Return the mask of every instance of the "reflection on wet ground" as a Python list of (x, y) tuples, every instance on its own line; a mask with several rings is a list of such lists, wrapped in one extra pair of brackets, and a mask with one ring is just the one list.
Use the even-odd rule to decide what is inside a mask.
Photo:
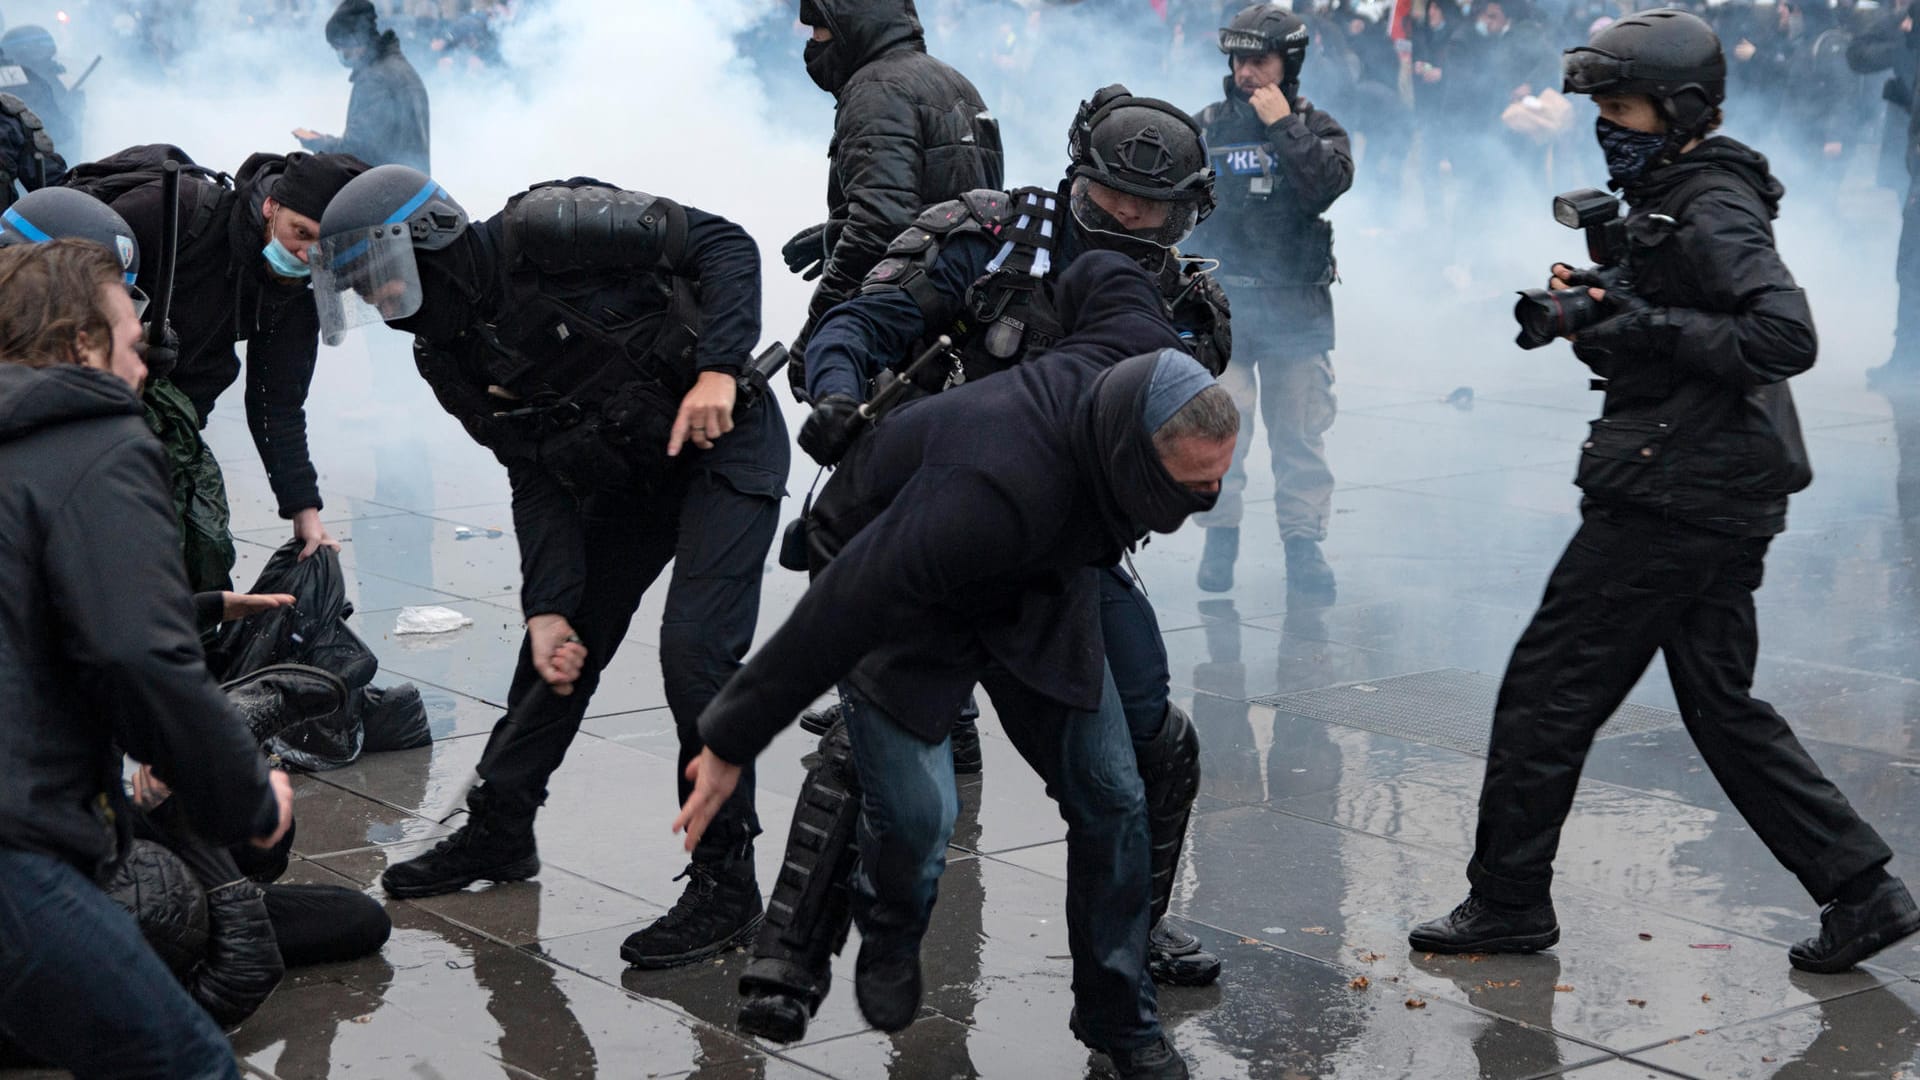
[[(1206, 778), (1173, 911), (1227, 961), (1219, 987), (1162, 993), (1168, 1028), (1201, 1077), (1893, 1077), (1920, 1069), (1920, 946), (1907, 945), (1848, 975), (1810, 978), (1789, 971), (1785, 947), (1817, 925), (1811, 903), (1734, 814), (1669, 713), (1675, 705), (1658, 666), (1633, 694), (1634, 718), (1602, 734), (1558, 866), (1563, 941), (1549, 955), (1442, 959), (1408, 952), (1405, 928), (1462, 896), (1481, 768), (1478, 690), (1498, 674), (1576, 517), (1571, 458), (1594, 403), (1570, 361), (1491, 348), (1470, 411), (1443, 404), (1460, 372), (1342, 367), (1342, 416), (1328, 440), (1341, 487), (1328, 555), (1341, 580), (1338, 602), (1314, 609), (1289, 600), (1258, 452), (1236, 590), (1220, 596), (1196, 591), (1197, 532), (1157, 538), (1137, 561), (1166, 629), (1178, 699), (1192, 711), (1204, 738)], [(868, 1031), (851, 1002), (851, 949), (806, 1043), (784, 1049), (739, 1035), (731, 1025), (740, 955), (674, 973), (625, 971), (617, 943), (674, 901), (682, 858), (669, 832), (674, 744), (654, 648), (661, 602), (649, 596), (538, 821), (544, 870), (537, 880), (415, 902), (387, 901), (397, 932), (380, 959), (298, 972), (233, 1039), (249, 1070), (260, 1076), (1061, 1077), (1104, 1068), (1070, 1037), (1062, 825), (988, 710), (984, 777), (969, 786), (925, 959), (928, 989), (922, 1019), (893, 1038)], [(436, 742), (298, 781), (299, 879), (374, 885), (383, 867), (432, 841), (502, 702), (518, 637), (517, 561), (503, 472), (436, 409), (393, 340), (327, 351), (312, 408), (315, 454), (361, 627), (390, 678), (423, 686)], [(1810, 375), (1798, 389), (1818, 476), (1770, 557), (1758, 690), (1791, 717), (1813, 754), (1897, 850), (1896, 872), (1920, 866), (1920, 746), (1908, 717), (1920, 700), (1920, 403), (1864, 393), (1857, 367)], [(246, 582), (283, 536), (235, 399), (217, 413), (209, 433), (229, 472)], [(771, 882), (809, 741), (795, 728), (764, 759), (762, 880)], [(474, 625), (442, 637), (392, 637), (397, 608), (429, 602), (466, 612)], [(1429, 698), (1372, 707), (1301, 693), (1360, 683), (1392, 699), (1396, 677), (1428, 671)], [(769, 567), (762, 629), (776, 624), (803, 587), (797, 576)]]

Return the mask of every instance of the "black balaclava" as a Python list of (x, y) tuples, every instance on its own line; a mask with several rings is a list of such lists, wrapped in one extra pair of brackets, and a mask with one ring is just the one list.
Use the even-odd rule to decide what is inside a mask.
[(437, 344), (449, 343), (490, 315), (490, 299), (493, 293), (495, 260), (483, 227), (476, 225), (468, 228), (441, 251), (415, 251), (422, 292), (422, 306), (416, 314), (387, 322), (390, 327)]
[[(1194, 514), (1213, 509), (1218, 495), (1197, 493), (1171, 477), (1153, 443), (1154, 429), (1149, 429), (1151, 406), (1163, 406), (1168, 399), (1157, 387), (1170, 386), (1187, 393), (1174, 407), (1174, 412), (1214, 380), (1196, 360), (1178, 349), (1169, 348), (1130, 358), (1103, 372), (1095, 381), (1084, 406), (1075, 441), (1075, 455), (1087, 473), (1103, 515), (1117, 542), (1128, 547), (1149, 532), (1172, 533)], [(1158, 416), (1162, 424), (1171, 412)]]
[(823, 28), (833, 32), (833, 39), (826, 41), (808, 40), (803, 49), (804, 63), (809, 76), (819, 88), (829, 93), (836, 93), (845, 84), (847, 73), (838, 70), (843, 66), (837, 61), (838, 53), (846, 47), (840, 40), (840, 32), (833, 24), (817, 0), (800, 0), (799, 21), (808, 27)]

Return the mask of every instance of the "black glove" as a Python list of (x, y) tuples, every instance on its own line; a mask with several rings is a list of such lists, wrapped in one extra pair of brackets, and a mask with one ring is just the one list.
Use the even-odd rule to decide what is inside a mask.
[(834, 239), (839, 231), (831, 221), (806, 228), (795, 234), (780, 250), (789, 271), (798, 274), (807, 282), (821, 277)]
[(179, 360), (180, 339), (169, 324), (163, 328), (161, 342), (157, 344), (148, 344), (144, 356), (149, 380), (157, 380), (169, 378)]
[(844, 457), (860, 427), (859, 403), (846, 395), (830, 394), (818, 401), (801, 427), (797, 441), (802, 450), (821, 466), (834, 466)]

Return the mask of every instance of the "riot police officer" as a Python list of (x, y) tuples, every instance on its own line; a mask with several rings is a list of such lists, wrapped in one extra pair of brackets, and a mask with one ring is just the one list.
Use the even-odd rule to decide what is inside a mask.
[(1434, 953), (1532, 952), (1557, 943), (1560, 931), (1550, 896), (1553, 860), (1593, 736), (1642, 676), (1656, 651), (1662, 652), (1689, 736), (1747, 824), (1822, 907), (1821, 932), (1788, 950), (1793, 967), (1816, 973), (1842, 972), (1920, 927), (1920, 914), (1902, 881), (1886, 873), (1891, 850), (1810, 757), (1776, 710), (1750, 695), (1758, 646), (1754, 601), (1771, 538), (1785, 529), (1789, 497), (1813, 478), (1786, 380), (1814, 364), (1817, 343), (1808, 302), (1775, 250), (1771, 225), (1783, 193), (1762, 155), (1719, 135), (1726, 66), (1718, 38), (1702, 18), (1670, 8), (1626, 16), (1564, 56), (1565, 91), (1592, 95), (1599, 110), (1596, 132), (1614, 187), (1624, 191), (1630, 212), (1602, 204), (1593, 217), (1616, 250), (1604, 272), (1554, 266), (1555, 301), (1592, 314), (1558, 327), (1601, 381), (1605, 403), (1581, 452), (1582, 525), (1549, 579), (1541, 606), (1514, 649), (1495, 707), (1467, 898), (1449, 914), (1412, 929), (1411, 946)]
[(1279, 4), (1260, 3), (1241, 10), (1219, 34), (1219, 47), (1230, 63), (1224, 97), (1198, 114), (1219, 177), (1220, 209), (1200, 238), (1203, 250), (1222, 260), (1218, 276), (1237, 309), (1242, 348), (1223, 378), (1242, 403), (1243, 415), (1235, 464), (1216, 509), (1194, 519), (1208, 531), (1197, 583), (1208, 592), (1232, 588), (1256, 397), (1265, 426), (1275, 480), (1275, 506), (1290, 591), (1326, 600), (1335, 588), (1334, 576), (1319, 547), (1326, 540), (1334, 484), (1322, 439), (1336, 415), (1331, 354), (1335, 341), (1331, 285), (1336, 279), (1331, 226), (1322, 215), (1353, 184), (1354, 168), (1348, 135), (1339, 122), (1300, 94), (1301, 69), (1311, 41), (1307, 23)]
[[(672, 562), (660, 647), (667, 697), (679, 727), (682, 771), (702, 747), (693, 722), (748, 650), (789, 458), (787, 433), (777, 407), (743, 400), (737, 383), (760, 332), (759, 249), (741, 228), (723, 218), (664, 199), (582, 178), (540, 185), (511, 199), (502, 212), (478, 223), (435, 181), (406, 166), (374, 168), (342, 191), (323, 219), (314, 265), (322, 319), (331, 341), (358, 323), (380, 320), (415, 336), (416, 365), (445, 409), (508, 468), (523, 571), (522, 606), (528, 623), (504, 718), (492, 732), (463, 828), (425, 854), (388, 868), (382, 880), (388, 895), (412, 898), (457, 890), (476, 880), (517, 881), (538, 873), (533, 818), (645, 591)], [(625, 940), (622, 957), (651, 969), (689, 963), (751, 937), (763, 913), (751, 855), (757, 822), (749, 776), (693, 856), (683, 897), (665, 916)]]
[[(1175, 249), (1212, 207), (1212, 178), (1195, 121), (1175, 107), (1113, 85), (1084, 102), (1070, 129), (1071, 160), (1067, 177), (1055, 187), (975, 192), (924, 210), (868, 276), (859, 296), (827, 312), (808, 347), (807, 388), (817, 405), (801, 429), (799, 445), (823, 465), (837, 464), (868, 423), (859, 410), (875, 386), (904, 378), (917, 394), (992, 377), (1050, 349), (1063, 336), (1058, 293), (1063, 276), (1085, 253), (1103, 249), (1122, 253), (1148, 272), (1158, 287), (1160, 313), (1182, 327), (1184, 343), (1215, 372), (1224, 366), (1231, 339), (1223, 295)], [(1192, 935), (1163, 920), (1198, 780), (1198, 742), (1188, 716), (1168, 701), (1168, 662), (1153, 610), (1126, 572), (1116, 565), (1099, 571), (1104, 643), (1147, 790), (1153, 845), (1151, 972), (1160, 982), (1202, 986), (1217, 978), (1221, 965)], [(743, 976), (743, 1028), (783, 1042), (798, 1039), (826, 990), (826, 958), (845, 931), (799, 897), (821, 887), (794, 873), (778, 884), (755, 962)], [(830, 879), (850, 869), (843, 856), (809, 841), (822, 824), (798, 819), (785, 864)], [(838, 739), (830, 730), (823, 759), (808, 783), (833, 791), (858, 783), (847, 755), (833, 753)], [(977, 734), (967, 720), (951, 729), (952, 758), (959, 771), (978, 768)], [(953, 342), (950, 353), (926, 347), (944, 334)]]

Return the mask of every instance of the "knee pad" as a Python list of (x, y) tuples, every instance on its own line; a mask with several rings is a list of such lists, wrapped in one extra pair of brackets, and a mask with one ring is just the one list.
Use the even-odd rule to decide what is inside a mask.
[(1152, 920), (1157, 923), (1169, 906), (1173, 879), (1180, 859), (1191, 808), (1199, 792), (1201, 777), (1198, 735), (1187, 712), (1169, 703), (1165, 723), (1153, 740), (1135, 746), (1137, 762), (1145, 787), (1151, 849), (1152, 885)]
[(767, 903), (765, 922), (757, 937), (754, 956), (740, 977), (740, 993), (781, 993), (801, 998), (815, 1011), (831, 986), (830, 961), (844, 947), (851, 922), (851, 879), (858, 853), (857, 828), (860, 810), (860, 789), (844, 722), (837, 722), (820, 741), (820, 761), (807, 773), (799, 794), (780, 871)]

